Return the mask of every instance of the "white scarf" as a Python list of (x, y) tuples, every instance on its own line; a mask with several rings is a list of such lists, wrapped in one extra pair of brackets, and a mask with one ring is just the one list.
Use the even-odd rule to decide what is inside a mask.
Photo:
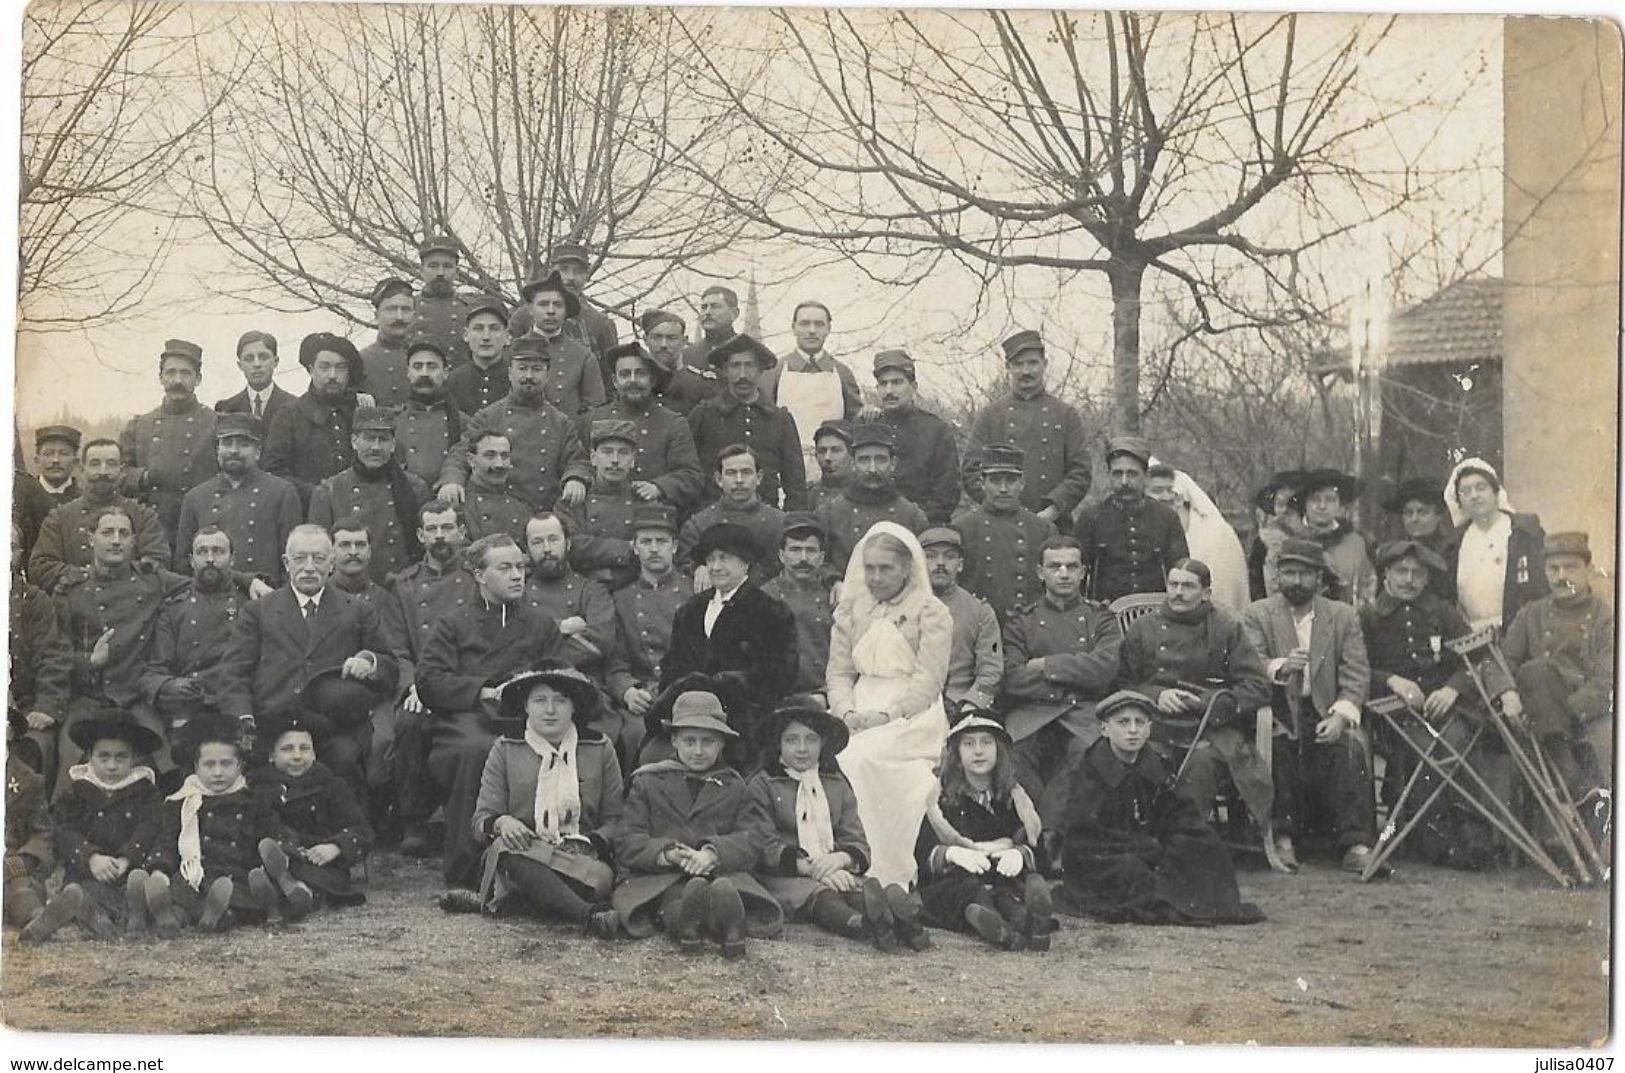
[(69, 775), (71, 779), (89, 782), (110, 794), (144, 780), (155, 784), (155, 773), (149, 766), (135, 766), (121, 779), (113, 783), (103, 782), (88, 762), (70, 766)]
[(786, 774), (797, 781), (798, 785), (795, 807), (798, 842), (802, 851), (812, 859), (835, 852), (835, 845), (829, 801), (823, 789), (820, 770), (815, 766), (799, 772), (785, 767)]
[(204, 874), (198, 816), (204, 797), (231, 794), (247, 788), (246, 779), (240, 774), (227, 789), (217, 792), (207, 790), (197, 775), (188, 775), (180, 789), (165, 800), (181, 802), (181, 825), (178, 846), (181, 862), (181, 875), (195, 891), (200, 891)]
[(535, 831), (556, 841), (562, 837), (579, 835), (581, 808), (580, 788), (576, 768), (577, 728), (572, 722), (558, 746), (554, 746), (527, 726), (524, 732), (524, 741), (540, 759), (534, 805)]

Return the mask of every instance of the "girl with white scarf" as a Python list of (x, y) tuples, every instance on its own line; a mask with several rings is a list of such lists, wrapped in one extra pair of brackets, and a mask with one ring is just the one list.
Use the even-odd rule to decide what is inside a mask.
[(930, 948), (930, 942), (919, 922), (918, 906), (902, 887), (865, 876), (870, 852), (853, 789), (835, 761), (851, 739), (847, 725), (824, 710), (816, 696), (803, 694), (787, 697), (762, 725), (763, 768), (748, 780), (746, 821), (762, 848), (756, 873), (764, 888), (778, 900), (786, 914), (848, 938), (871, 941), (879, 949), (890, 953), (901, 946), (918, 951)]
[(931, 591), (923, 552), (915, 536), (897, 523), (879, 522), (868, 531), (851, 554), (834, 624), (825, 680), (830, 709), (853, 733), (851, 744), (838, 756), (840, 766), (856, 792), (860, 816), (872, 850), (871, 874), (883, 885), (911, 886), (915, 878), (914, 844), (935, 786), (933, 771), (948, 730), (942, 695), (952, 643), (952, 617)]
[(605, 736), (587, 726), (598, 710), (598, 688), (585, 675), (566, 665), (549, 661), (537, 670), (521, 673), (500, 687), (500, 716), (523, 729), (517, 735), (498, 738), (488, 756), (472, 821), (475, 837), (485, 844), (479, 905), (492, 910), (501, 900), (516, 896), (534, 912), (584, 925), (590, 933), (611, 939), (615, 933), (615, 916), (607, 903), (613, 879), (609, 833), (621, 816), (623, 783), (614, 746)]

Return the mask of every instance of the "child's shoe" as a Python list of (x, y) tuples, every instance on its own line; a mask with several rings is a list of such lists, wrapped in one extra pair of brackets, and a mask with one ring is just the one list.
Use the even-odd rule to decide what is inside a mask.
[(149, 876), (146, 882), (146, 901), (151, 913), (154, 930), (161, 939), (171, 940), (180, 936), (181, 924), (178, 912), (175, 906), (167, 877), (156, 873)]
[(680, 950), (686, 954), (698, 954), (704, 952), (704, 930), (708, 912), (708, 880), (697, 876), (688, 880), (682, 890), (677, 908), (677, 938)]
[(920, 909), (916, 900), (898, 884), (890, 884), (884, 891), (899, 940), (915, 952), (922, 952), (932, 948), (932, 940), (920, 921)]
[(292, 876), (288, 857), (280, 845), (271, 838), (261, 839), (258, 847), (260, 857), (265, 867), (265, 873), (276, 885), (288, 902), (287, 917), (290, 921), (300, 920), (309, 913), (314, 904), (314, 894), (307, 885)]
[(276, 888), (263, 868), (257, 868), (250, 871), (248, 879), (250, 891), (257, 906), (265, 913), (268, 923), (277, 923), (281, 921), (282, 915), (279, 910), (279, 896)]
[(124, 935), (128, 939), (142, 939), (148, 937), (148, 910), (145, 886), (147, 873), (138, 869), (133, 869), (126, 878), (125, 889), (125, 900), (126, 914)]
[(898, 938), (893, 917), (885, 891), (877, 879), (869, 876), (862, 884), (861, 891), (864, 923), (869, 937), (878, 950), (888, 953), (898, 950)]
[(50, 938), (55, 932), (78, 916), (85, 898), (82, 888), (77, 884), (69, 883), (47, 901), (44, 907), (21, 931), (20, 940), (24, 942), (42, 942)]
[(725, 877), (710, 881), (708, 898), (710, 931), (719, 941), (723, 957), (732, 961), (742, 958), (746, 955), (745, 912), (741, 896), (731, 880)]
[(203, 911), (198, 922), (198, 929), (205, 932), (223, 931), (227, 921), (227, 914), (233, 893), (233, 882), (229, 877), (221, 876), (211, 883), (204, 898)]
[(1018, 938), (1009, 928), (1002, 916), (993, 908), (978, 904), (972, 904), (964, 909), (964, 919), (981, 939), (992, 945), (1005, 949), (1011, 949)]
[(1027, 949), (1039, 952), (1049, 951), (1051, 942), (1050, 935), (1054, 929), (1053, 902), (1048, 880), (1042, 875), (1035, 873), (1028, 876), (1024, 891), (1024, 902), (1027, 913), (1026, 925), (1023, 935)]

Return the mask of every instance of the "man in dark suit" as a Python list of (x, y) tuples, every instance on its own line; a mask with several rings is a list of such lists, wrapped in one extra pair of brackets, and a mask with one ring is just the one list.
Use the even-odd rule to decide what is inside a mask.
[(277, 341), (270, 333), (254, 330), (243, 334), (238, 341), (236, 351), (237, 364), (243, 375), (246, 387), (237, 394), (216, 402), (213, 408), (220, 413), (247, 413), (259, 418), (267, 427), (277, 412), (296, 397), (274, 383), (274, 375), (278, 364)]
[(290, 584), (247, 606), (238, 617), (222, 673), (221, 713), (252, 722), (298, 717), (314, 729), (319, 757), (361, 793), (366, 791), (360, 768), (370, 736), (370, 703), (361, 698), (336, 717), (313, 711), (306, 701), (305, 686), (321, 672), (338, 669), (341, 679), (365, 684), (370, 695), (393, 692), (399, 671), (376, 609), (328, 584), (335, 559), (332, 537), (318, 525), (300, 525), (288, 537), (284, 560)]
[(362, 362), (355, 346), (348, 339), (328, 333), (313, 333), (301, 342), (299, 361), (310, 372), (310, 385), (305, 394), (295, 398), (268, 424), (261, 467), (292, 482), (299, 491), (303, 507), (308, 508), (312, 490), (325, 479), (349, 467), (356, 461), (352, 444), (352, 419), (358, 404), (357, 393), (365, 388)]
[(713, 587), (687, 600), (674, 617), (670, 647), (662, 664), (660, 686), (663, 690), (684, 675), (695, 671), (709, 675), (730, 671), (745, 674), (752, 704), (738, 721), (745, 744), (755, 743), (754, 719), (765, 715), (794, 686), (799, 666), (795, 621), (790, 608), (763, 592), (749, 578), (751, 567), (764, 553), (751, 531), (734, 523), (721, 523), (704, 531), (695, 549), (694, 560), (707, 574)]

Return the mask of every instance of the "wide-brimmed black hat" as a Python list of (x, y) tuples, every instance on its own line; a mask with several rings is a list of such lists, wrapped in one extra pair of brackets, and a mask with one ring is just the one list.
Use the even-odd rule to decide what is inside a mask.
[(776, 753), (777, 743), (785, 728), (793, 722), (799, 722), (818, 734), (823, 743), (821, 757), (832, 757), (840, 753), (850, 741), (850, 730), (842, 720), (832, 714), (811, 694), (798, 694), (784, 698), (761, 725), (761, 742)]
[(358, 351), (354, 344), (346, 338), (330, 332), (319, 332), (306, 335), (300, 343), (299, 363), (308, 370), (312, 368), (316, 355), (323, 351), (337, 353), (346, 360), (350, 371), (350, 385), (352, 389), (360, 389), (364, 376), (364, 367)]
[(162, 748), (164, 743), (159, 734), (135, 721), (121, 709), (109, 704), (88, 718), (75, 721), (68, 725), (68, 735), (73, 744), (88, 753), (98, 740), (113, 739), (128, 742), (137, 757), (148, 755)]
[(1383, 501), (1382, 506), (1387, 513), (1401, 514), (1406, 504), (1412, 501), (1418, 501), (1434, 506), (1441, 515), (1446, 513), (1446, 506), (1444, 498), (1444, 483), (1442, 478), (1424, 476), (1409, 478), (1399, 483)]
[(763, 555), (763, 551), (753, 532), (738, 523), (725, 522), (711, 526), (702, 533), (693, 552), (693, 562), (704, 563), (712, 551), (720, 550), (729, 552), (753, 564), (760, 561)]
[(1364, 486), (1362, 481), (1357, 477), (1332, 468), (1321, 468), (1305, 472), (1295, 490), (1292, 499), (1294, 509), (1302, 511), (1309, 497), (1315, 492), (1324, 488), (1335, 488), (1342, 503), (1350, 503), (1357, 499)]
[(570, 697), (573, 703), (572, 719), (579, 725), (584, 725), (596, 717), (601, 700), (597, 686), (586, 675), (567, 664), (557, 661), (545, 661), (535, 669), (521, 672), (501, 683), (498, 704), (499, 715), (503, 718), (522, 722), (526, 718), (525, 704), (532, 688), (539, 684), (546, 684)]
[(335, 719), (345, 725), (356, 725), (376, 702), (384, 687), (384, 682), (344, 677), (342, 665), (324, 669), (311, 677), (298, 692), (299, 702), (315, 714)]
[(1255, 507), (1267, 514), (1273, 514), (1276, 494), (1283, 489), (1296, 493), (1305, 475), (1305, 471), (1297, 469), (1290, 469), (1275, 472), (1255, 494), (1254, 499)]
[(709, 367), (716, 367), (725, 363), (732, 355), (742, 353), (751, 355), (760, 369), (764, 371), (774, 368), (777, 363), (777, 358), (767, 346), (748, 334), (741, 333), (708, 351), (706, 362)]
[(521, 290), (521, 299), (528, 304), (536, 294), (546, 291), (556, 292), (564, 298), (567, 317), (577, 317), (580, 312), (580, 301), (564, 283), (559, 272), (555, 270), (544, 276), (527, 282)]

